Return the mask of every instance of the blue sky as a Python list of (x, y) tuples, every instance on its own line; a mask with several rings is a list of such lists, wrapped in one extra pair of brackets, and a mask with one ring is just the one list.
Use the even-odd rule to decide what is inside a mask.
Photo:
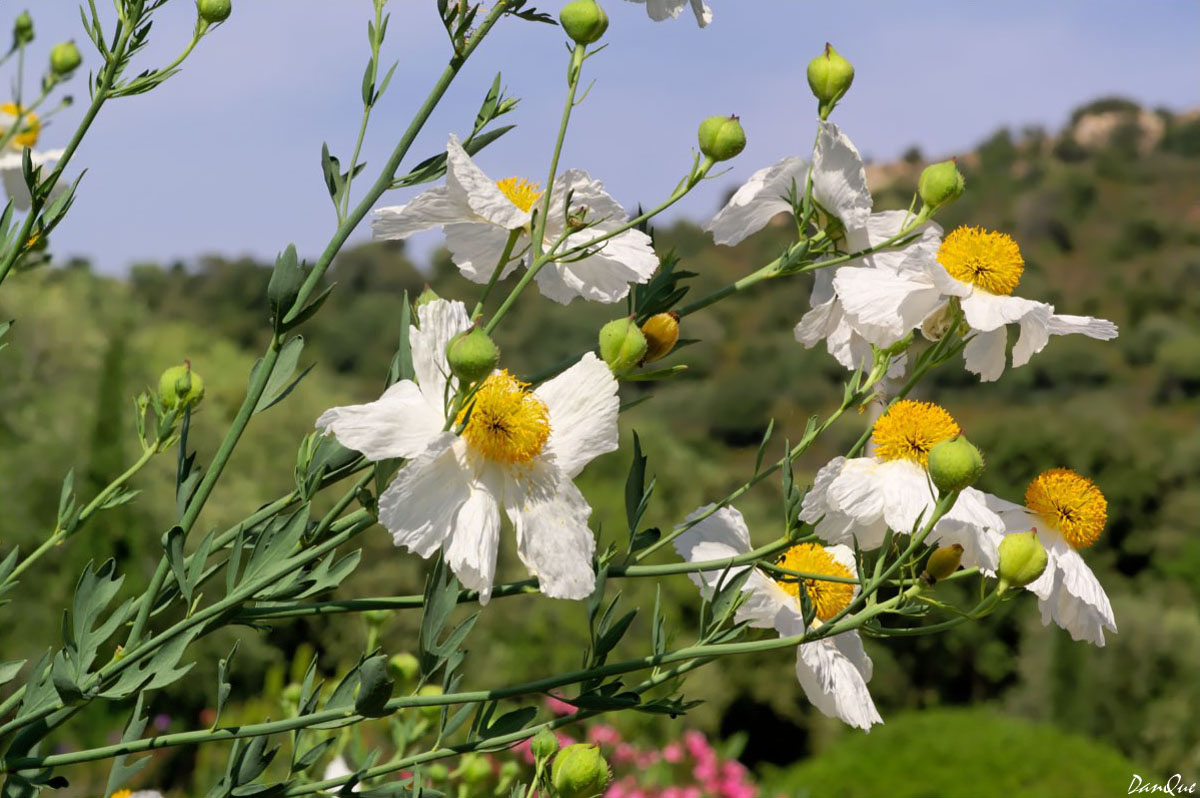
[[(1117, 93), (1153, 106), (1183, 109), (1199, 106), (1200, 5), (1193, 0), (1088, 0), (977, 2), (946, 0), (802, 2), (798, 0), (710, 0), (716, 20), (702, 31), (688, 13), (676, 21), (652, 23), (638, 4), (608, 0), (610, 46), (586, 65), (596, 85), (575, 115), (562, 165), (587, 169), (627, 206), (657, 203), (688, 169), (698, 121), (713, 114), (739, 113), (750, 143), (725, 177), (707, 184), (678, 205), (673, 214), (700, 219), (712, 214), (725, 194), (756, 168), (811, 147), (815, 106), (803, 77), (806, 62), (829, 40), (857, 66), (854, 88), (834, 116), (867, 157), (890, 160), (914, 143), (933, 156), (966, 150), (1001, 125), (1061, 127), (1072, 108), (1099, 96)], [(319, 253), (335, 224), (318, 166), (322, 140), (345, 160), (353, 144), (361, 112), (359, 89), (365, 59), (369, 0), (234, 0), (233, 16), (198, 47), (181, 73), (152, 93), (107, 104), (70, 169), (88, 168), (75, 207), (52, 239), (56, 254), (89, 256), (101, 271), (121, 273), (137, 260), (167, 261), (210, 253), (268, 258), (292, 241), (307, 258)], [(542, 181), (565, 90), (563, 36), (556, 28), (506, 19), (481, 46), (412, 150), (409, 164), (444, 148), (446, 133), (468, 131), (479, 101), (497, 70), (520, 105), (508, 120), (520, 126), (479, 157), (491, 177), (526, 176)], [(368, 176), (381, 163), (445, 62), (447, 47), (432, 0), (394, 0), (385, 59), (401, 61), (391, 87), (377, 108), (365, 150)], [(168, 62), (190, 37), (194, 11), (190, 0), (174, 0), (158, 13), (151, 47), (138, 57), (137, 69)], [(38, 31), (32, 57), (37, 64), (54, 41), (72, 37), (85, 44), (75, 1), (43, 0), (30, 4)], [(63, 146), (87, 102), (82, 78), (71, 83), (78, 102), (43, 131), (40, 147)], [(382, 204), (403, 204), (415, 191), (387, 194)], [(437, 245), (436, 234), (414, 242), (419, 254)], [(532, 3), (556, 14), (558, 0)], [(85, 49), (85, 70), (97, 57)]]

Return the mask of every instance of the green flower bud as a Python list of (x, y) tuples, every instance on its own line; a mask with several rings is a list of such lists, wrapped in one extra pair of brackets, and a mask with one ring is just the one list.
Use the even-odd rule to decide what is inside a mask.
[(435, 301), (441, 298), (427, 283), (414, 302), (414, 307), (418, 309)]
[(478, 785), (488, 780), (492, 775), (491, 763), (481, 755), (468, 753), (463, 755), (459, 769), (462, 780), (465, 784)]
[(460, 333), (450, 340), (446, 353), (451, 372), (464, 384), (475, 383), (487, 377), (495, 368), (499, 361), (500, 355), (499, 349), (483, 329), (477, 325), (468, 330)]
[(500, 766), (498, 776), (498, 783), (494, 795), (502, 795), (508, 793), (510, 788), (513, 783), (521, 774), (521, 766), (516, 762), (510, 759), (503, 762)]
[(547, 760), (557, 752), (559, 745), (556, 735), (548, 729), (543, 728), (531, 739), (531, 751), (537, 760)]
[(50, 56), (51, 72), (60, 77), (68, 75), (76, 69), (82, 63), (82, 56), (73, 41), (68, 41), (57, 44), (51, 49)]
[(609, 22), (606, 12), (593, 0), (576, 0), (564, 6), (560, 13), (560, 22), (564, 30), (571, 39), (578, 44), (584, 45), (591, 44), (599, 40), (607, 30)]
[(819, 102), (819, 112), (822, 119), (827, 118), (833, 108), (849, 89), (854, 79), (854, 67), (850, 62), (839, 54), (827, 42), (824, 52), (810, 62), (807, 68), (807, 78), (812, 92)]
[(599, 334), (599, 346), (601, 356), (613, 372), (617, 373), (625, 371), (637, 365), (645, 355), (647, 350), (647, 339), (635, 321), (633, 316), (612, 320), (602, 327)]
[(974, 484), (984, 470), (984, 460), (978, 449), (963, 436), (959, 435), (936, 444), (930, 449), (928, 462), (930, 477), (940, 493), (944, 494), (961, 490)]
[(999, 545), (999, 563), (997, 571), (1001, 587), (1023, 587), (1039, 578), (1046, 569), (1048, 560), (1047, 553), (1044, 547), (1038, 539), (1035, 531), (1031, 530), (1027, 532), (1007, 534)]
[(405, 683), (414, 681), (420, 673), (420, 664), (417, 658), (409, 652), (402, 652), (392, 656), (389, 660), (389, 668), (397, 680)]
[[(444, 694), (443, 688), (438, 685), (425, 685), (419, 689), (416, 696), (423, 697), (439, 696)], [(429, 705), (419, 707), (420, 713), (425, 717), (430, 719), (437, 718), (440, 714), (442, 709), (442, 705)]]
[(368, 610), (363, 613), (364, 620), (368, 626), (373, 627), (377, 630), (389, 621), (394, 613), (390, 610), (382, 609), (380, 610)]
[(737, 115), (732, 115), (727, 117), (710, 117), (702, 122), (698, 131), (698, 141), (701, 152), (715, 163), (731, 159), (741, 153), (746, 144), (746, 137)]
[(940, 547), (930, 554), (920, 578), (927, 584), (932, 585), (954, 573), (960, 565), (964, 548), (958, 543), (945, 547)]
[(302, 694), (301, 686), (293, 682), (285, 686), (282, 691), (281, 696), (282, 702), (287, 705), (294, 707), (298, 705)]
[(643, 364), (656, 361), (664, 357), (671, 352), (678, 340), (679, 332), (679, 314), (673, 311), (654, 315), (642, 325), (641, 330), (647, 342), (647, 350), (642, 359)]
[(186, 361), (183, 365), (171, 367), (164, 371), (159, 380), (159, 399), (167, 410), (194, 408), (204, 397), (204, 383), (200, 376), (191, 370), (190, 361)]
[(444, 782), (448, 780), (449, 776), (449, 770), (444, 764), (435, 762), (427, 767), (425, 771), (432, 782)]
[(955, 159), (932, 164), (926, 167), (919, 178), (918, 191), (922, 201), (927, 207), (934, 208), (948, 204), (959, 198), (965, 189), (964, 177), (958, 169)]
[(588, 744), (574, 744), (563, 749), (555, 759), (552, 768), (552, 783), (561, 798), (596, 798), (602, 794), (611, 780), (611, 772), (610, 767), (597, 746)]
[(201, 20), (211, 25), (225, 21), (231, 15), (231, 0), (197, 0), (197, 11)]
[(15, 45), (28, 44), (34, 40), (34, 30), (32, 17), (27, 10), (21, 12), (16, 18), (14, 22), (13, 34)]

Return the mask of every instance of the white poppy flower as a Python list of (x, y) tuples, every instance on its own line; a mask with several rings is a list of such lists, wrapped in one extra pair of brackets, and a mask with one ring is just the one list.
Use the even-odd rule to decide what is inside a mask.
[[(346, 761), (341, 755), (337, 755), (326, 767), (323, 774), (323, 780), (344, 779), (353, 774)], [(351, 792), (357, 793), (362, 791), (362, 785), (357, 783)]]
[(632, 0), (632, 2), (646, 3), (648, 15), (655, 21), (660, 21), (677, 18), (685, 7), (690, 5), (698, 24), (702, 28), (707, 26), (712, 21), (712, 12), (706, 3), (701, 0)]
[[(862, 551), (881, 547), (888, 528), (901, 535), (912, 532), (919, 519), (929, 519), (937, 500), (927, 469), (929, 450), (937, 443), (961, 434), (956, 421), (942, 408), (931, 403), (903, 400), (894, 403), (876, 422), (872, 435), (875, 450), (871, 456), (848, 459), (838, 456), (819, 471), (802, 505), (800, 519), (815, 526), (818, 537), (834, 543), (856, 543)], [(986, 505), (986, 495), (970, 486), (961, 491), (953, 506), (933, 527), (926, 541), (944, 546), (957, 543), (963, 547), (963, 564), (969, 567), (995, 568), (1004, 522)]]
[[(585, 354), (578, 363), (532, 391), (505, 371), (495, 371), (484, 381), (467, 408), (455, 418), (447, 418), (449, 402), (459, 386), (449, 372), (444, 349), (453, 336), (472, 326), (463, 303), (437, 300), (418, 309), (420, 326), (411, 328), (410, 337), (416, 381), (404, 380), (388, 388), (380, 399), (369, 404), (334, 408), (321, 415), (316, 426), (334, 434), (339, 442), (373, 460), (402, 457), (408, 461), (379, 499), (379, 521), (392, 533), (394, 541), (426, 558), (443, 548), (447, 563), (465, 586), (479, 591), (483, 604), (490, 598), (500, 531), (500, 506), (504, 507), (516, 533), (519, 558), (538, 579), (543, 593), (554, 598), (585, 599), (593, 590), (595, 576), (592, 565), (595, 542), (587, 523), (592, 509), (572, 481), (589, 461), (618, 447), (618, 385), (607, 366), (592, 353)], [(446, 428), (467, 420), (460, 436)]]
[[(31, 160), (34, 167), (52, 165), (62, 157), (64, 149), (39, 151), (35, 149), (42, 125), (36, 114), (29, 112), (22, 119), (22, 131), (14, 135), (8, 142), (9, 151), (0, 154), (0, 178), (17, 211), (30, 208), (31, 197), (23, 172), (23, 150), (29, 147)], [(11, 103), (0, 105), (0, 132), (7, 132), (16, 122), (21, 108)], [(60, 181), (52, 193), (54, 197), (67, 187)]]
[[(883, 723), (866, 688), (874, 669), (856, 630), (801, 644), (797, 649), (796, 674), (805, 694), (821, 712), (867, 731), (874, 723)], [(736, 612), (736, 619), (758, 628), (775, 628), (781, 636), (795, 636), (806, 631), (799, 598), (800, 587), (806, 590), (816, 613), (812, 628), (817, 628), (850, 604), (859, 588), (851, 583), (815, 580), (777, 581), (754, 569), (743, 586), (746, 599)], [(690, 563), (736, 557), (752, 550), (749, 533), (741, 513), (730, 507), (721, 508), (683, 533), (673, 542), (678, 554)], [(805, 542), (789, 549), (779, 560), (779, 565), (792, 570), (849, 578), (856, 574), (852, 550), (842, 545), (827, 547)], [(736, 575), (749, 566), (689, 574), (705, 596), (719, 588), (723, 574)], [(689, 521), (711, 510), (712, 505), (700, 508), (688, 517)]]
[(927, 316), (951, 297), (960, 301), (965, 321), (974, 332), (963, 351), (967, 369), (985, 381), (995, 381), (1004, 372), (1007, 356), (1007, 324), (1018, 323), (1021, 334), (1012, 351), (1012, 367), (1019, 367), (1044, 348), (1051, 335), (1080, 334), (1106, 341), (1117, 337), (1117, 326), (1108, 320), (1079, 316), (1056, 314), (1052, 305), (1011, 295), (1024, 271), (1024, 262), (1016, 242), (1006, 234), (966, 226), (952, 231), (939, 246), (935, 260), (925, 261), (929, 270), (923, 275), (915, 271), (906, 272), (901, 280), (848, 283), (839, 286), (839, 294), (847, 307), (853, 307), (857, 318), (897, 317), (907, 321), (918, 316)]
[[(465, 277), (477, 283), (489, 282), (513, 230), (524, 233), (516, 251), (528, 248), (534, 211), (540, 211), (541, 188), (518, 177), (494, 182), (476, 165), (453, 134), (447, 145), (446, 183), (423, 192), (406, 205), (376, 209), (372, 226), (376, 239), (404, 239), (420, 231), (442, 226), (452, 259)], [(551, 262), (542, 267), (535, 278), (543, 294), (565, 305), (577, 297), (610, 304), (627, 296), (630, 283), (646, 283), (660, 264), (647, 235), (635, 229), (617, 234), (582, 257), (563, 263)], [(565, 237), (561, 250), (584, 244), (623, 225), (628, 218), (623, 208), (603, 190), (603, 185), (580, 170), (567, 170), (555, 178), (544, 236), (549, 246), (564, 233), (563, 202), (571, 194), (571, 215), (596, 224)], [(529, 257), (519, 255), (504, 265), (501, 278), (506, 277)]]
[(1003, 520), (1006, 534), (1034, 530), (1047, 552), (1047, 567), (1042, 576), (1025, 587), (1037, 596), (1044, 626), (1052, 621), (1069, 632), (1073, 640), (1084, 640), (1101, 647), (1105, 645), (1104, 629), (1117, 633), (1113, 611), (1105, 591), (1078, 551), (1097, 541), (1107, 519), (1107, 502), (1098, 487), (1090, 480), (1067, 469), (1052, 469), (1035, 478), (1025, 493), (1025, 507), (985, 493), (988, 504)]

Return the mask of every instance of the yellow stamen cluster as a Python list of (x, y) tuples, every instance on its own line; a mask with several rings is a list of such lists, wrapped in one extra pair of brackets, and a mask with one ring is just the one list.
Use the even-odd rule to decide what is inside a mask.
[[(9, 146), (17, 151), (36, 146), (41, 128), (41, 123), (37, 115), (32, 112), (27, 112), (21, 120), (21, 128), (9, 141)], [(15, 124), (22, 111), (21, 107), (12, 103), (6, 103), (0, 106), (0, 125), (7, 124)], [(7, 128), (0, 126), (0, 132), (6, 132)]]
[(542, 452), (550, 432), (549, 414), (545, 403), (535, 395), (526, 390), (528, 384), (515, 379), (507, 370), (494, 372), (485, 379), (466, 408), (459, 415), (455, 423), (467, 422), (461, 435), (474, 450), (487, 459), (511, 465), (527, 463)]
[[(847, 607), (853, 598), (854, 585), (850, 583), (801, 578), (781, 577), (777, 582), (782, 589), (799, 600), (801, 586), (805, 590), (816, 611), (816, 617), (825, 622)], [(824, 547), (813, 543), (802, 543), (787, 549), (776, 563), (780, 567), (800, 572), (847, 578), (852, 578), (854, 574), (831, 556)]]
[(901, 400), (892, 405), (875, 423), (872, 434), (877, 458), (884, 461), (908, 459), (927, 467), (929, 453), (933, 446), (940, 442), (957, 436), (962, 432), (954, 419), (945, 409), (933, 403), (910, 400)]
[(1042, 473), (1033, 480), (1027, 489), (1025, 496), (1026, 506), (1059, 532), (1073, 548), (1080, 549), (1091, 545), (1099, 538), (1107, 519), (1107, 502), (1101, 491), (1091, 480), (1068, 469), (1056, 468)]
[(497, 181), (496, 185), (505, 196), (517, 207), (524, 211), (528, 212), (542, 195), (540, 188), (537, 184), (523, 178), (511, 177)]
[(974, 227), (959, 227), (946, 236), (938, 251), (937, 259), (950, 275), (959, 281), (969, 283), (989, 293), (996, 295), (1010, 295), (1017, 286), (1024, 270), (1024, 261), (1017, 243), (1007, 234), (984, 230)]
[(132, 790), (128, 789), (122, 789), (115, 792), (111, 795), (111, 798), (129, 798), (133, 795)]

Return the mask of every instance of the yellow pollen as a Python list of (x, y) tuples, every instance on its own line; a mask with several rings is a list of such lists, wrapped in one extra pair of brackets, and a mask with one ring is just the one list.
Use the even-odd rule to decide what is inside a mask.
[(497, 181), (496, 185), (505, 196), (517, 207), (524, 211), (529, 211), (535, 202), (541, 197), (542, 193), (538, 185), (524, 178), (512, 177)]
[(892, 405), (875, 423), (872, 434), (877, 458), (884, 461), (908, 459), (927, 467), (929, 451), (935, 444), (959, 435), (961, 430), (951, 415), (943, 408), (933, 403), (910, 400), (901, 400)]
[[(36, 146), (41, 127), (40, 119), (34, 112), (27, 112), (21, 120), (21, 129), (9, 141), (9, 146), (18, 151)], [(12, 103), (6, 103), (0, 106), (0, 133), (7, 132), (6, 124), (13, 124), (22, 112), (22, 108)]]
[[(781, 576), (776, 583), (786, 592), (799, 600), (801, 585), (806, 592), (816, 611), (816, 617), (825, 622), (847, 607), (853, 598), (854, 585), (850, 583)], [(847, 568), (832, 557), (824, 547), (813, 543), (803, 543), (792, 547), (783, 553), (776, 564), (782, 568), (808, 573), (849, 578), (855, 576)]]
[(993, 295), (1010, 295), (1017, 286), (1024, 270), (1024, 261), (1017, 244), (1009, 235), (973, 227), (959, 227), (946, 236), (938, 250), (937, 259), (950, 275), (961, 282), (967, 282)]
[(474, 450), (487, 459), (511, 465), (527, 463), (542, 452), (550, 432), (549, 414), (545, 402), (526, 390), (528, 384), (518, 381), (505, 370), (493, 373), (484, 380), (467, 407), (458, 416), (456, 424), (467, 422), (461, 435)]
[(1107, 502), (1101, 491), (1091, 480), (1068, 469), (1056, 468), (1042, 473), (1033, 480), (1027, 489), (1025, 499), (1026, 506), (1059, 532), (1074, 549), (1089, 547), (1099, 538), (1107, 519)]
[(133, 795), (132, 790), (128, 789), (122, 789), (112, 793), (111, 798), (129, 798)]

